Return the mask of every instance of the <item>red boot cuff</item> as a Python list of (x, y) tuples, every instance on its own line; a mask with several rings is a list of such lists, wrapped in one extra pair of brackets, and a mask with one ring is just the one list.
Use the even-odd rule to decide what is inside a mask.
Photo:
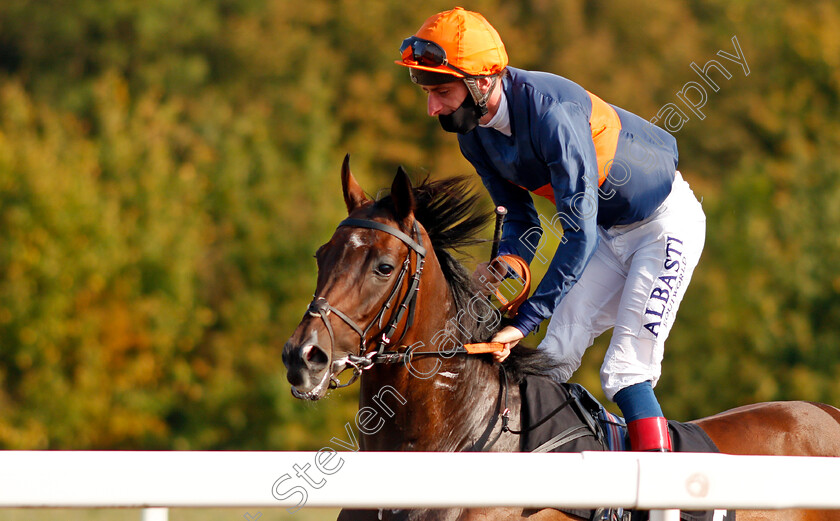
[(650, 417), (632, 421), (627, 424), (630, 440), (631, 450), (636, 451), (656, 451), (669, 452), (673, 450), (668, 430), (667, 420), (662, 417)]

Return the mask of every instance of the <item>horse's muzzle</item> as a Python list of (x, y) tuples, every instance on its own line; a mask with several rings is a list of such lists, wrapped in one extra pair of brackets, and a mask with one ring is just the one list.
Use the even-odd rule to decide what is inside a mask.
[(294, 337), (285, 344), (282, 354), (282, 360), (287, 370), (287, 379), (293, 387), (293, 394), (299, 398), (318, 399), (323, 395), (329, 382), (330, 354), (317, 343), (317, 334), (313, 331), (305, 341), (301, 342), (294, 341)]

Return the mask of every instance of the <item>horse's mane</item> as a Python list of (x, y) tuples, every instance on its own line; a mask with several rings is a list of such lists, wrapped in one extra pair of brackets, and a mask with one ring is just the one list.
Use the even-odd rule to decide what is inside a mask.
[[(492, 218), (492, 212), (479, 209), (480, 197), (471, 192), (471, 184), (467, 175), (438, 180), (423, 179), (413, 190), (415, 201), (414, 215), (429, 235), (433, 248), (451, 292), (457, 309), (465, 309), (472, 298), (478, 295), (478, 289), (473, 286), (470, 274), (452, 253), (463, 253), (463, 248), (488, 241), (479, 237), (479, 232), (488, 225)], [(516, 384), (529, 374), (543, 374), (557, 365), (545, 352), (526, 348), (513, 350), (505, 363), (509, 376)], [(468, 313), (464, 313), (459, 326), (469, 333), (470, 338), (462, 338), (463, 342), (488, 341), (496, 331), (487, 327), (486, 322), (477, 320)], [(377, 206), (386, 207), (392, 204), (390, 194), (376, 202)], [(490, 355), (484, 355), (487, 362), (491, 360)]]

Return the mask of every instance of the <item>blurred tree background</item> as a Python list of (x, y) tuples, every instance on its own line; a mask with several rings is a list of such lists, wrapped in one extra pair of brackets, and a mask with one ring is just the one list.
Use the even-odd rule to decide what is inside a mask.
[[(314, 405), (292, 399), (280, 359), (281, 348), (302, 315), (315, 286), (314, 250), (330, 236), (343, 211), (339, 179), (340, 159), (349, 151), (356, 176), (371, 194), (388, 185), (398, 164), (405, 165), (416, 178), (470, 173), (454, 139), (425, 114), (425, 97), (394, 62), (399, 44), (431, 14), (454, 6), (437, 0), (416, 4), (376, 0), (38, 0), (4, 0), (0, 5), (0, 447), (14, 449), (317, 449), (342, 432), (356, 409), (354, 390), (343, 390)], [(750, 402), (783, 399), (817, 400), (840, 405), (840, 43), (840, 6), (836, 1), (626, 0), (473, 0), (461, 5), (483, 13), (504, 38), (513, 65), (565, 75), (606, 100), (651, 120), (667, 102), (679, 106), (689, 119), (675, 134), (681, 150), (681, 170), (703, 202), (709, 222), (706, 249), (669, 341), (658, 394), (668, 415), (685, 420)], [(720, 90), (709, 90), (701, 119), (675, 95), (712, 58), (727, 67), (730, 80), (712, 71)], [(576, 379), (597, 393), (604, 337), (590, 351)], [(732, 37), (736, 36), (751, 73), (715, 53), (735, 54)]]

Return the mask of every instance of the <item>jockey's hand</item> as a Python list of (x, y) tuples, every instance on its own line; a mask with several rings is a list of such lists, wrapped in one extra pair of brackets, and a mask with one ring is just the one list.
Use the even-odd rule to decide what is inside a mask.
[(493, 353), (494, 360), (500, 363), (504, 361), (509, 355), (511, 350), (524, 336), (518, 329), (512, 326), (506, 326), (495, 334), (491, 340), (491, 342), (498, 342), (504, 344), (504, 349)]
[[(499, 262), (484, 262), (478, 264), (472, 276), (472, 281), (475, 287), (478, 288), (480, 293), (484, 295), (490, 295), (494, 293), (503, 280), (503, 276), (498, 278), (497, 274), (505, 274), (505, 269), (499, 267)], [(491, 263), (493, 269), (491, 269)]]

